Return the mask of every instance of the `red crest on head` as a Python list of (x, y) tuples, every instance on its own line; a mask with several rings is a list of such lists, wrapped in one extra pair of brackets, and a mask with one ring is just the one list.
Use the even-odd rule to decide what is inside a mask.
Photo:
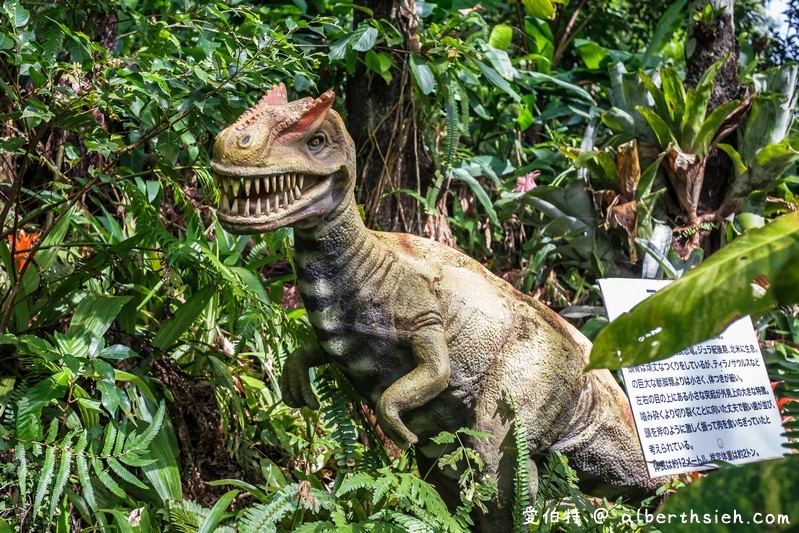
[(288, 104), (286, 87), (282, 82), (280, 84), (268, 90), (266, 94), (262, 100), (262, 103), (265, 103), (269, 105), (281, 105)]
[(302, 115), (296, 123), (290, 127), (288, 131), (297, 132), (305, 132), (319, 127), (330, 109), (335, 99), (335, 95), (332, 90), (328, 90), (317, 98), (304, 110)]

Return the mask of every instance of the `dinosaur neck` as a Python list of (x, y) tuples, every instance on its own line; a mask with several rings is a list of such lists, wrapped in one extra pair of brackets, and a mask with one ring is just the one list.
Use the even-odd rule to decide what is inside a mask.
[(309, 310), (326, 308), (330, 302), (341, 298), (358, 290), (369, 290), (376, 274), (385, 269), (385, 255), (381, 245), (362, 222), (353, 198), (349, 196), (319, 224), (311, 228), (295, 228), (295, 243), (298, 274), (298, 284), (306, 306)]

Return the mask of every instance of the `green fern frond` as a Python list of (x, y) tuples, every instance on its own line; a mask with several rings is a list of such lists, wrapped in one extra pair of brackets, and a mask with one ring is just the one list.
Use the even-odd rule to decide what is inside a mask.
[(338, 466), (342, 469), (349, 469), (353, 467), (358, 453), (358, 427), (351, 416), (346, 397), (338, 391), (335, 380), (328, 372), (324, 372), (317, 378), (317, 388), (322, 405), (322, 417), (332, 429), (332, 439), (334, 443), (335, 455)]
[(100, 453), (101, 456), (106, 457), (110, 455), (117, 435), (117, 431), (112, 422), (106, 425), (104, 432), (103, 447)]
[(525, 518), (523, 512), (531, 503), (532, 498), (529, 489), (529, 447), (527, 439), (527, 430), (521, 419), (517, 401), (513, 395), (509, 394), (510, 399), (514, 414), (513, 426), (516, 449), (516, 466), (514, 480), (515, 497), (513, 511), (513, 518), (515, 529), (521, 532), (524, 528)]
[(56, 448), (49, 445), (46, 449), (44, 462), (39, 477), (39, 482), (36, 491), (34, 501), (34, 515), (38, 515), (45, 496), (47, 494), (50, 483), (52, 481), (55, 470), (55, 454)]
[(21, 498), (25, 500), (27, 496), (27, 484), (28, 466), (26, 452), (24, 447), (19, 442), (15, 449), (15, 455), (18, 465), (17, 470), (18, 480)]
[[(344, 479), (335, 494), (340, 497), (352, 492), (362, 489), (371, 489), (377, 481), (372, 475), (366, 472), (355, 472)], [(387, 478), (381, 478), (382, 481)]]
[(182, 500), (182, 501), (170, 503), (168, 515), (171, 528), (180, 533), (196, 533), (198, 529), (208, 515), (210, 511), (192, 500)]
[(296, 495), (300, 489), (298, 484), (294, 483), (284, 487), (274, 495), (271, 501), (265, 504), (257, 504), (246, 510), (239, 524), (240, 533), (261, 533), (274, 532), (278, 529), (276, 526), (284, 516), (295, 511), (298, 507), (298, 503)]
[(108, 466), (110, 467), (112, 471), (125, 481), (133, 485), (145, 490), (149, 488), (146, 484), (143, 483), (120, 463), (117, 459), (110, 457), (107, 461)]
[(92, 466), (98, 479), (102, 482), (105, 487), (117, 496), (124, 499), (126, 497), (126, 493), (122, 488), (110, 475), (104, 468), (103, 464), (99, 458), (93, 458), (91, 461)]
[(413, 516), (399, 512), (390, 510), (386, 510), (385, 514), (390, 520), (403, 528), (407, 533), (437, 533), (434, 529), (421, 520)]
[(54, 418), (50, 422), (45, 440), (45, 444), (51, 445), (54, 443), (57, 436), (58, 430), (60, 424), (58, 418)]
[(144, 453), (149, 445), (156, 436), (164, 421), (165, 411), (165, 403), (161, 401), (157, 411), (146, 430), (140, 435), (130, 434), (124, 447), (125, 454), (134, 453)]
[(70, 434), (61, 445), (62, 449), (60, 464), (55, 480), (50, 501), (48, 516), (49, 520), (52, 521), (56, 508), (59, 503), (69, 477), (71, 470), (73, 452), (70, 446), (72, 436)]
[(450, 79), (447, 92), (446, 117), (446, 136), (444, 150), (444, 167), (447, 171), (452, 168), (454, 162), (459, 132), (459, 126), (458, 107), (456, 98), (457, 84), (454, 79)]

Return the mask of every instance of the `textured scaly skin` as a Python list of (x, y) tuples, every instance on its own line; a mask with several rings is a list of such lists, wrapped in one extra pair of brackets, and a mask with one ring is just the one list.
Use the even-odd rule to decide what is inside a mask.
[[(515, 461), (510, 394), (516, 399), (527, 436), (532, 494), (537, 488), (536, 459), (541, 452), (559, 449), (586, 478), (612, 488), (605, 494), (649, 492), (659, 485), (648, 477), (626, 397), (608, 371), (584, 372), (591, 344), (582, 334), (537, 300), (519, 292), (467, 256), (435, 242), (405, 234), (372, 232), (363, 225), (354, 201), (355, 149), (338, 114), (330, 109), (334, 97), (330, 91), (319, 98), (287, 102), (283, 86), (269, 91), (260, 103), (217, 137), (212, 165), (221, 189), (228, 192), (218, 212), (223, 227), (237, 233), (252, 233), (289, 225), (294, 226), (298, 285), (319, 345), (300, 349), (288, 356), (282, 375), (283, 400), (290, 406), (319, 408), (309, 380), (309, 367), (332, 362), (375, 410), (382, 429), (402, 447), (418, 442), (418, 460), (433, 464), (443, 451), (429, 439), (443, 430), (453, 432), (465, 425), (492, 434), (492, 438), (470, 443), (485, 458), (485, 476), (496, 478), (500, 494), (489, 504), (489, 517), (480, 522), (483, 531), (511, 531)], [(304, 184), (295, 199), (267, 214), (248, 211), (247, 215), (232, 213), (232, 182), (239, 181), (239, 205), (247, 180), (270, 180), (276, 174)], [(457, 472), (434, 473), (434, 482), (457, 503)], [(250, 199), (250, 204), (273, 202), (277, 194)]]

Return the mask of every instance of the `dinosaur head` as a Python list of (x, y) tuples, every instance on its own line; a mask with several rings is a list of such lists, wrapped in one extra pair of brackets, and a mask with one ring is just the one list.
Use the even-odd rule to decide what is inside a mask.
[(217, 215), (222, 226), (231, 233), (244, 234), (259, 233), (290, 225), (304, 227), (315, 225), (323, 216), (348, 199), (354, 187), (354, 145), (339, 115), (331, 109), (335, 96), (331, 90), (314, 99), (308, 97), (288, 103), (285, 86), (281, 84), (268, 91), (257, 105), (244, 113), (235, 123), (221, 132), (215, 140), (211, 164), (217, 185), (221, 192)]

